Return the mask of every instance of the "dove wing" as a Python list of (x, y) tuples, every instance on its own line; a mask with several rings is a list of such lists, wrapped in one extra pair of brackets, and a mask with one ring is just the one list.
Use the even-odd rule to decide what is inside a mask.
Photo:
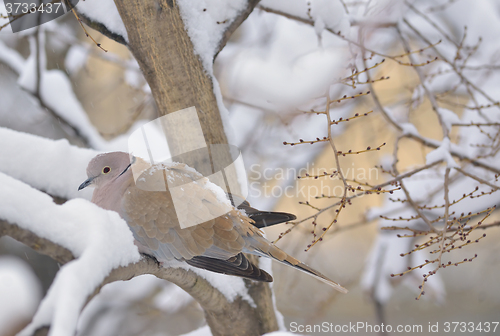
[[(208, 182), (203, 176), (191, 171), (186, 171), (184, 164), (177, 164), (168, 168), (158, 169), (154, 167), (145, 171), (137, 181), (136, 185), (129, 186), (122, 199), (122, 212), (137, 241), (149, 250), (159, 261), (178, 260), (188, 260), (198, 256), (227, 260), (239, 254), (247, 244), (241, 233), (253, 235), (253, 230), (244, 230), (235, 228), (234, 221), (245, 221), (235, 210), (219, 201), (214, 193), (204, 185)], [(156, 183), (170, 179), (183, 188), (183, 192), (175, 197), (180, 197), (180, 202), (176, 201), (176, 205), (181, 205), (175, 208), (170, 191), (150, 191)], [(183, 229), (179, 225), (178, 217), (196, 220), (212, 218), (217, 214), (221, 213), (223, 205), (227, 207), (227, 214)]]

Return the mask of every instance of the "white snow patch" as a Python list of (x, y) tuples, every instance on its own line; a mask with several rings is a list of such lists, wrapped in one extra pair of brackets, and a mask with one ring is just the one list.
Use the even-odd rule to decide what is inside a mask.
[(106, 142), (97, 131), (95, 127), (91, 123), (86, 113), (81, 105), (72, 88), (71, 83), (66, 75), (61, 70), (48, 70), (41, 73), (40, 93), (44, 102), (60, 116), (64, 118), (69, 124), (78, 129), (81, 134), (89, 143), (91, 147), (98, 149), (104, 149)]
[(110, 31), (116, 34), (121, 35), (128, 43), (128, 35), (125, 27), (113, 0), (87, 0), (83, 1), (79, 1), (77, 7), (78, 12), (83, 14), (92, 20), (101, 23)]
[[(131, 87), (140, 89), (140, 88), (144, 87), (145, 83), (144, 76), (143, 78), (142, 74), (139, 69), (134, 67), (135, 68), (130, 68), (126, 69), (125, 74), (124, 73), (126, 83)], [(130, 64), (138, 64), (135, 62), (130, 62)]]
[(189, 304), (195, 299), (178, 286), (173, 285), (164, 288), (159, 294), (155, 296), (153, 302), (154, 306), (163, 311), (172, 314), (180, 310)]
[(212, 65), (214, 56), (216, 51), (225, 31), (240, 12), (246, 8), (247, 4), (247, 0), (220, 0), (216, 1), (202, 0), (177, 0), (180, 11), (185, 27), (194, 47), (195, 52), (201, 59), (206, 71), (212, 75)]
[(211, 330), (209, 326), (207, 325), (205, 325), (205, 326), (185, 334), (181, 335), (182, 336), (212, 336)]
[(287, 109), (301, 105), (307, 102), (312, 98), (322, 96), (342, 70), (341, 65), (345, 60), (338, 49), (325, 47), (325, 49), (318, 49), (299, 56), (290, 62), (278, 57), (273, 57), (266, 59), (262, 58), (258, 52), (251, 52), (238, 55), (235, 60), (232, 78), (227, 78), (231, 96), (239, 98), (241, 92), (246, 96), (245, 100), (251, 101), (258, 106), (263, 106), (273, 110)]
[(26, 327), (19, 335), (32, 335), (37, 328), (43, 325), (51, 325), (50, 334), (54, 336), (73, 335), (76, 329), (78, 317), (88, 297), (110, 272), (114, 268), (138, 261), (140, 257), (131, 232), (125, 222), (116, 212), (104, 210), (86, 200), (80, 199), (71, 200), (62, 205), (54, 204), (51, 197), (0, 172), (0, 218), (17, 225), (70, 250), (76, 259), (63, 266), (58, 273), (47, 295), (42, 302), (31, 324)]
[(228, 212), (230, 208), (231, 209), (232, 209), (232, 205), (226, 193), (221, 187), (207, 179), (205, 184), (204, 187), (214, 193), (218, 201), (228, 207), (229, 207)]
[(334, 31), (341, 31), (345, 34), (347, 29), (349, 29), (350, 25), (349, 19), (341, 2), (339, 1), (323, 0), (314, 0), (310, 1), (311, 5), (311, 9), (310, 14), (314, 20), (314, 27), (317, 34), (319, 35), (323, 29), (328, 28), (332, 29)]
[(419, 133), (417, 129), (414, 124), (410, 123), (403, 123), (399, 125), (401, 126), (403, 135), (412, 135), (419, 136)]
[(0, 256), (0, 335), (12, 335), (8, 333), (30, 321), (41, 299), (42, 291), (41, 285), (39, 280), (30, 267), (21, 259), (10, 256)]
[(38, 52), (40, 56), (38, 65), (40, 78), (38, 78), (36, 61), (37, 49), (37, 45), (34, 36), (29, 36), (30, 53), (29, 57), (24, 63), (22, 70), (19, 74), (18, 84), (28, 92), (35, 93), (38, 81), (39, 87), (39, 93), (43, 102), (56, 114), (61, 117), (70, 125), (75, 128), (86, 141), (94, 148), (103, 149), (107, 146), (107, 142), (100, 135), (92, 124), (72, 89), (72, 85), (65, 73), (59, 70), (46, 70), (46, 57), (44, 45), (45, 37), (42, 28), (39, 33), (39, 42)]
[(91, 159), (100, 153), (93, 150), (80, 148), (70, 145), (67, 140), (53, 140), (0, 127), (0, 143), (5, 144), (0, 147), (0, 171), (12, 177), (22, 181), (38, 189), (43, 190), (52, 195), (70, 199), (77, 197), (91, 199), (92, 190), (77, 191), (78, 187), (87, 177), (86, 168)]
[(183, 262), (172, 260), (164, 263), (165, 266), (180, 268), (192, 271), (209, 282), (212, 286), (221, 292), (229, 302), (233, 302), (237, 297), (241, 296), (243, 300), (247, 301), (251, 307), (256, 307), (256, 305), (252, 298), (248, 293), (248, 291), (242, 278), (208, 271), (190, 266)]
[(429, 165), (436, 162), (441, 161), (446, 162), (448, 168), (458, 168), (460, 167), (456, 162), (450, 153), (450, 142), (449, 138), (444, 138), (439, 147), (427, 154), (426, 159), (426, 164)]
[(21, 74), (25, 65), (25, 61), (23, 58), (16, 50), (12, 49), (7, 46), (0, 40), (0, 62), (7, 64), (12, 69), (19, 74), (20, 72)]
[(412, 94), (412, 99), (411, 97), (412, 103), (412, 108), (416, 108), (423, 103), (424, 99), (424, 96), (425, 92), (422, 85), (420, 84), (416, 86)]
[(89, 49), (80, 45), (76, 44), (71, 46), (67, 53), (65, 60), (65, 67), (69, 74), (74, 75), (86, 64), (89, 53)]
[[(133, 305), (154, 295), (155, 292), (163, 288), (178, 287), (173, 284), (149, 274), (144, 274), (125, 281), (116, 281), (108, 284), (103, 287), (98, 295), (92, 299), (82, 312), (78, 322), (78, 330), (77, 335), (81, 335), (86, 330), (93, 330), (92, 335), (111, 335), (117, 331), (123, 322), (123, 318), (128, 318), (122, 314), (123, 310)], [(99, 316), (99, 322), (95, 322), (96, 315)]]
[(444, 125), (448, 131), (451, 131), (451, 125), (457, 123), (461, 123), (461, 121), (457, 114), (447, 109), (443, 108), (439, 108), (439, 113), (444, 124)]

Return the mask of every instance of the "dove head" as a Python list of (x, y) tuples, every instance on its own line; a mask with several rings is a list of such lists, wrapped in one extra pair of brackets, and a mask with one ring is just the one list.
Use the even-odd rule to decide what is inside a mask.
[(78, 189), (81, 190), (90, 185), (100, 187), (116, 180), (129, 172), (126, 177), (130, 174), (131, 169), (130, 168), (134, 160), (134, 157), (131, 162), (129, 154), (122, 152), (112, 152), (98, 155), (90, 161), (87, 170), (88, 179), (81, 184)]

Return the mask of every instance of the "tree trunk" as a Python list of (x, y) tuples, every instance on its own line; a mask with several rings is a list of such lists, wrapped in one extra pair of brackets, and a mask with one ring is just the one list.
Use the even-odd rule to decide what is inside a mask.
[[(159, 112), (161, 116), (193, 106), (196, 108), (205, 140), (207, 145), (216, 144), (229, 144), (226, 135), (214, 92), (212, 79), (205, 70), (199, 57), (195, 54), (193, 45), (186, 31), (176, 2), (172, 0), (124, 0), (115, 2), (127, 30), (129, 41), (128, 46), (137, 61), (150, 87)], [(272, 302), (271, 290), (268, 284), (246, 281), (248, 290), (257, 307), (252, 307), (240, 297), (231, 302), (219, 299), (224, 296), (218, 295), (218, 304), (206, 304), (206, 299), (200, 300), (203, 295), (199, 288), (183, 288), (199, 301), (205, 310), (206, 320), (214, 335), (261, 335), (278, 329), (277, 322)], [(177, 153), (183, 153), (185, 147), (189, 148), (189, 135), (192, 130), (182, 128), (187, 137), (181, 140), (168, 138), (169, 147)], [(258, 1), (249, 1), (249, 9), (244, 15), (247, 16)], [(214, 157), (213, 160), (227, 160), (228, 158)], [(224, 155), (230, 156), (228, 152)]]

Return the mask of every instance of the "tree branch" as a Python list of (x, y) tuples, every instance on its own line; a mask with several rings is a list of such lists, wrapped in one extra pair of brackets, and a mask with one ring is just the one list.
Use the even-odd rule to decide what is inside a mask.
[(247, 6), (231, 23), (225, 31), (219, 44), (213, 59), (215, 59), (218, 54), (224, 47), (231, 36), (234, 32), (243, 22), (251, 13), (260, 1), (261, 0), (248, 0)]
[(75, 9), (78, 14), (79, 19), (88, 26), (93, 29), (99, 32), (105, 36), (121, 44), (126, 45), (127, 45), (127, 43), (123, 36), (120, 35), (110, 31), (105, 25), (99, 22), (95, 21), (94, 21), (85, 15), (78, 11), (78, 7), (75, 7)]
[(9, 236), (18, 241), (28, 246), (38, 252), (49, 256), (58, 262), (64, 264), (74, 259), (73, 254), (67, 249), (44, 238), (40, 237), (28, 230), (22, 228), (15, 224), (12, 224), (4, 220), (0, 220), (0, 236)]
[[(88, 298), (88, 302), (98, 293), (104, 285), (121, 280), (129, 280), (139, 275), (150, 274), (173, 283), (177, 285), (190, 294), (204, 309), (207, 322), (211, 328), (213, 335), (234, 335), (236, 329), (239, 335), (260, 335), (270, 330), (277, 330), (277, 322), (274, 314), (268, 313), (273, 310), (272, 301), (267, 300), (267, 296), (271, 296), (271, 290), (267, 284), (248, 281), (249, 293), (259, 308), (258, 311), (239, 295), (232, 303), (218, 290), (213, 287), (209, 282), (192, 271), (181, 268), (169, 267), (163, 267), (153, 257), (143, 254), (141, 260), (123, 267), (114, 268), (111, 272), (94, 291)], [(75, 258), (69, 250), (49, 240), (39, 237), (30, 231), (0, 219), (0, 236), (9, 236), (23, 243), (38, 252), (49, 256), (62, 264), (66, 264)], [(43, 335), (47, 333), (49, 326), (42, 326), (36, 330), (35, 335)]]
[[(248, 0), (247, 6), (231, 23), (227, 28), (224, 33), (219, 44), (215, 55), (214, 60), (218, 54), (224, 47), (234, 32), (241, 24), (251, 13), (260, 1), (261, 0)], [(119, 43), (124, 45), (128, 45), (124, 37), (111, 31), (103, 24), (99, 22), (93, 20), (88, 17), (84, 14), (78, 11), (78, 7), (74, 7), (81, 21), (91, 28), (99, 32), (105, 36)]]

